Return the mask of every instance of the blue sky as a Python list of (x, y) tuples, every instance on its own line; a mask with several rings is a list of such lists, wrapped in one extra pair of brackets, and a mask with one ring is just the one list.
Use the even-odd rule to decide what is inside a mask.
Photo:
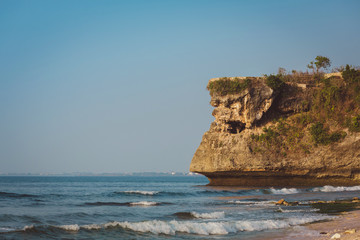
[(36, 173), (89, 172), (187, 171), (192, 157), (213, 118), (206, 85), (209, 78), (227, 76), (258, 76), (277, 72), (278, 67), (301, 70), (306, 70), (306, 65), (319, 54), (331, 58), (333, 67), (346, 64), (360, 65), (360, 1), (353, 0), (337, 1), (240, 1), (222, 0), (112, 1), (107, 0), (47, 1), (34, 0), (30, 1), (0, 0), (0, 164), (0, 172), (29, 172)]

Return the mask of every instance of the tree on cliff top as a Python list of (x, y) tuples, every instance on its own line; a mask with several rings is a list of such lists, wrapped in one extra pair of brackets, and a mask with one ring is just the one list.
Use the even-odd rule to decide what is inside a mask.
[(316, 68), (316, 73), (319, 73), (320, 69), (324, 68), (325, 69), (329, 68), (331, 66), (331, 62), (329, 58), (322, 56), (317, 56), (315, 59), (315, 61), (311, 61), (310, 64), (307, 65), (308, 68), (313, 70), (314, 73)]

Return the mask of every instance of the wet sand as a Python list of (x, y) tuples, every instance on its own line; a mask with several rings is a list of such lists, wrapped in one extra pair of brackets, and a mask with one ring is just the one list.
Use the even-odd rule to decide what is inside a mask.
[[(344, 213), (334, 220), (329, 222), (317, 223), (311, 224), (307, 227), (311, 230), (316, 231), (322, 236), (311, 238), (314, 239), (330, 239), (336, 234), (340, 234), (340, 238), (337, 239), (352, 240), (356, 239), (360, 240), (360, 210)], [(320, 234), (322, 232), (327, 234)]]
[[(352, 240), (360, 240), (360, 210), (355, 211), (347, 212), (341, 214), (337, 216), (334, 220), (330, 221), (314, 223), (300, 227), (296, 227), (289, 231), (284, 238), (279, 239), (287, 239), (298, 240), (302, 239), (319, 240), (331, 239)], [(341, 237), (336, 239), (335, 235), (336, 233), (337, 237)]]

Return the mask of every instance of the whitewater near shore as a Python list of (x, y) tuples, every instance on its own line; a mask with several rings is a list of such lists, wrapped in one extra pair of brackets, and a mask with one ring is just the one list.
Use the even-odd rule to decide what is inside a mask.
[[(338, 217), (324, 208), (329, 201), (343, 201), (360, 196), (360, 186), (346, 187), (327, 186), (311, 188), (280, 188), (248, 189), (232, 187), (206, 187), (207, 180), (203, 177), (168, 177), (0, 177), (0, 239), (37, 239), (60, 238), (115, 239), (186, 239), (248, 239), (285, 238), (290, 235), (307, 233), (312, 237), (321, 237), (320, 232), (310, 228), (308, 224), (324, 221), (337, 221)], [(288, 204), (278, 204), (279, 199), (283, 199)], [(358, 206), (354, 206), (343, 211), (352, 210)]]

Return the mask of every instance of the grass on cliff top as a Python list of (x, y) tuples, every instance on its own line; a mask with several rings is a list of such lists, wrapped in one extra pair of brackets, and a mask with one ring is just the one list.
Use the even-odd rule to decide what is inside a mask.
[(215, 81), (210, 82), (207, 87), (209, 91), (211, 96), (213, 96), (218, 95), (223, 96), (231, 94), (238, 94), (240, 93), (249, 87), (251, 83), (251, 79), (247, 78), (245, 80), (238, 78), (236, 78), (232, 80), (229, 78), (224, 77), (219, 79)]
[[(245, 89), (249, 88), (251, 83), (251, 79), (249, 78), (244, 79), (236, 78), (232, 79), (225, 77), (224, 77), (217, 80), (213, 81), (208, 84), (207, 89), (210, 91), (210, 95), (213, 96), (218, 95), (222, 96), (234, 94), (239, 94), (245, 90)], [(266, 77), (266, 84), (275, 91), (280, 91), (284, 85), (286, 83), (277, 75), (271, 75)]]

